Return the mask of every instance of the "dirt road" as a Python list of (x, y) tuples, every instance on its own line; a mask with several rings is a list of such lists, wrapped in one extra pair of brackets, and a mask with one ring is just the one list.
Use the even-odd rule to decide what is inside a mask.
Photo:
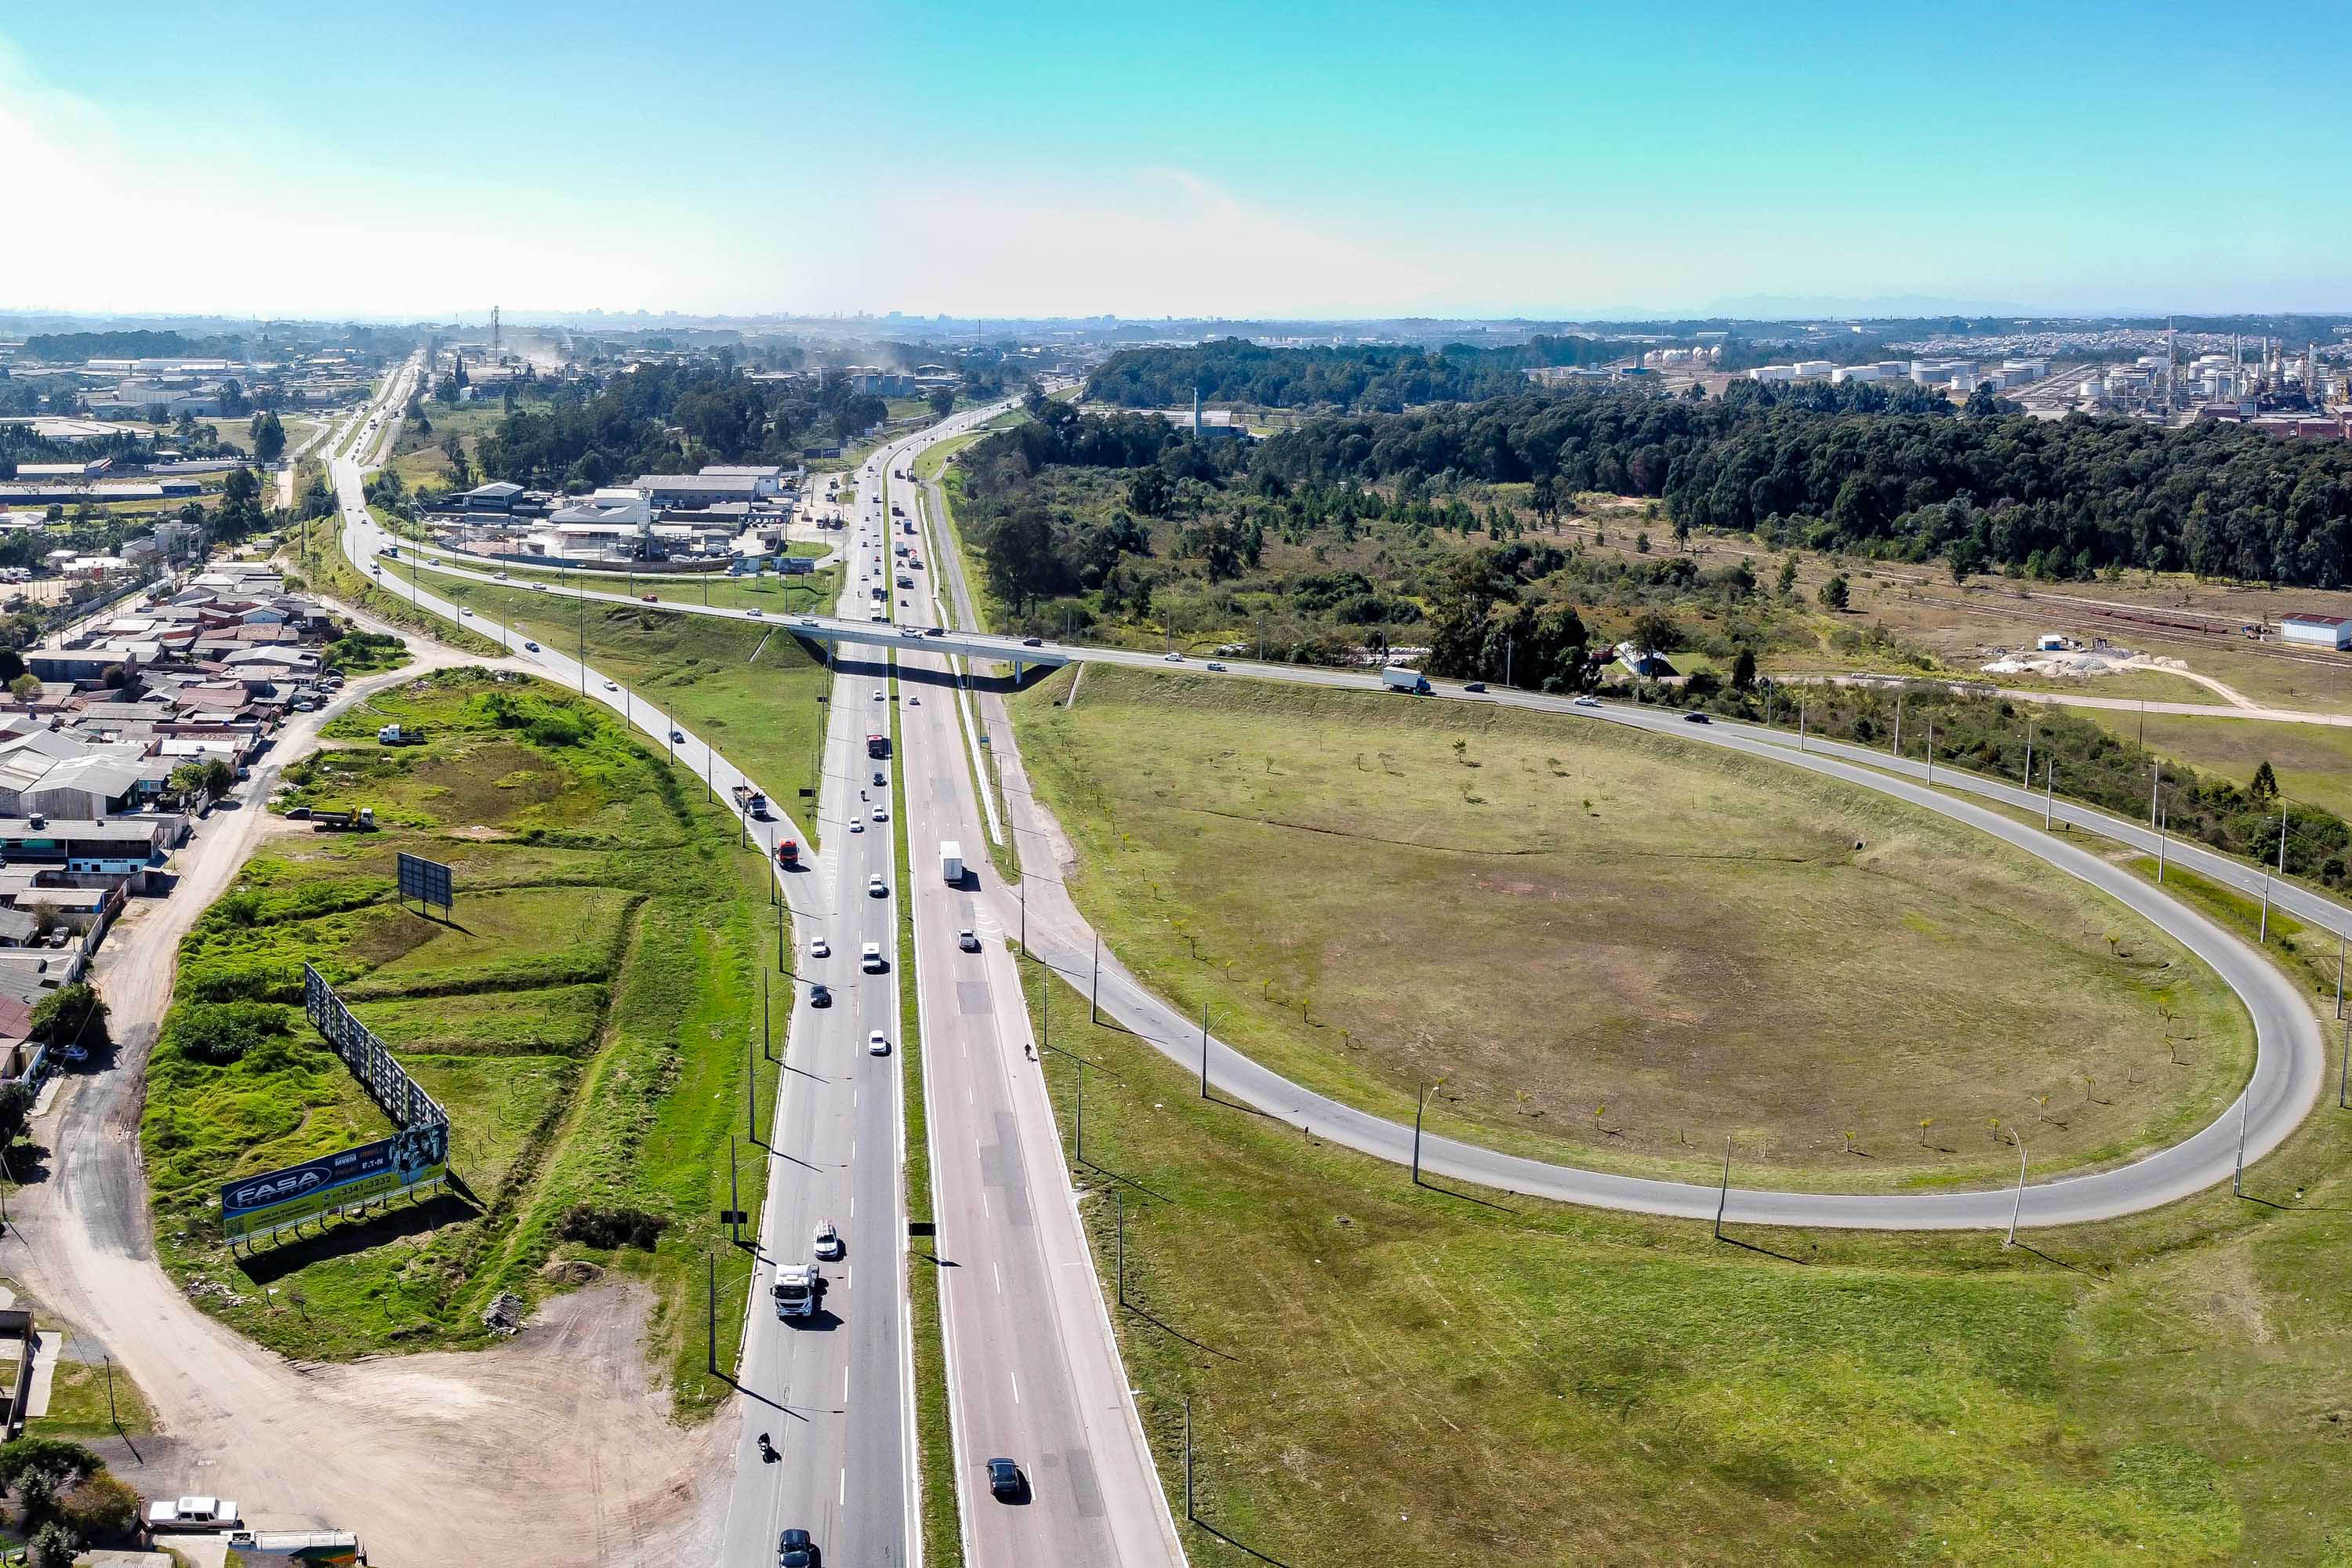
[[(607, 1282), (557, 1299), (521, 1336), (491, 1351), (379, 1357), (345, 1364), (294, 1363), (251, 1343), (202, 1313), (155, 1264), (137, 1140), (144, 1064), (169, 999), (179, 940), (257, 847), (289, 826), (260, 809), (282, 767), (309, 751), (327, 713), (289, 723), (251, 780), (246, 807), (215, 811), (179, 856), (179, 886), (165, 899), (138, 902), (102, 947), (92, 976), (110, 1005), (118, 1058), (70, 1081), (33, 1136), (50, 1150), (46, 1176), (18, 1193), (0, 1250), (0, 1268), (108, 1350), (147, 1394), (163, 1436), (100, 1445), (120, 1474), (149, 1495), (197, 1492), (237, 1497), (248, 1520), (267, 1527), (330, 1526), (359, 1531), (373, 1563), (397, 1567), (504, 1561), (583, 1565), (664, 1564), (707, 1560), (725, 1496), (702, 1482), (726, 1467), (717, 1422), (689, 1433), (670, 1423), (667, 1394), (651, 1382), (641, 1343), (647, 1300), (642, 1291)], [(400, 672), (356, 682), (338, 709), (425, 670), (482, 660), (411, 639), (416, 661)]]

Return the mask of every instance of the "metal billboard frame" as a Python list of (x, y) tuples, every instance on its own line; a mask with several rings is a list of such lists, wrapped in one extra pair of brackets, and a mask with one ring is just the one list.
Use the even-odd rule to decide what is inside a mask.
[(396, 875), (399, 898), (404, 901), (414, 898), (422, 908), (428, 905), (441, 907), (445, 920), (452, 917), (454, 910), (454, 873), (450, 866), (401, 851), (396, 854)]

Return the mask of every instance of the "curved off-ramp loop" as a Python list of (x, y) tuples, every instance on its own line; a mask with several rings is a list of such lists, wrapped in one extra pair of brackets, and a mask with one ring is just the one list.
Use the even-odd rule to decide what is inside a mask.
[[(2295, 984), (2257, 951), (2159, 889), (2067, 841), (1987, 808), (1842, 757), (1796, 750), (1772, 732), (1729, 725), (1690, 726), (1673, 717), (1613, 707), (1591, 715), (1790, 764), (1877, 792), (1979, 829), (2037, 857), (2134, 910), (2210, 966), (2243, 1000), (2256, 1028), (2258, 1056), (2246, 1089), (2216, 1121), (2181, 1142), (2126, 1165), (2017, 1188), (1922, 1194), (1812, 1194), (1696, 1184), (1576, 1169), (1429, 1134), (1422, 1140), (1423, 1171), (1519, 1194), (1581, 1205), (1688, 1218), (1713, 1219), (1721, 1202), (1727, 1222), (1890, 1229), (2000, 1228), (2009, 1226), (2046, 1226), (2105, 1219), (2153, 1208), (2232, 1179), (2241, 1155), (2249, 1165), (2286, 1139), (2316, 1100), (2326, 1069), (2326, 1047), (2315, 1018)], [(1212, 1085), (1272, 1116), (1368, 1154), (1403, 1164), (1412, 1159), (1412, 1130), (1307, 1089), (1211, 1037), (1207, 1050)], [(1201, 1067), (1202, 1035), (1106, 954), (1101, 979), (1102, 1007), (1192, 1071)], [(1037, 955), (1082, 991), (1091, 983), (1092, 953), (1040, 946)]]

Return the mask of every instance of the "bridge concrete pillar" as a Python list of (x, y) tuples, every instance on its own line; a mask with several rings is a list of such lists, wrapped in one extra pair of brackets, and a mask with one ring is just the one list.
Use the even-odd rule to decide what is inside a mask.
[(1024, 674), (1024, 666), (1022, 660), (1015, 659), (1013, 666), (1014, 685), (1016, 689), (1020, 687)]

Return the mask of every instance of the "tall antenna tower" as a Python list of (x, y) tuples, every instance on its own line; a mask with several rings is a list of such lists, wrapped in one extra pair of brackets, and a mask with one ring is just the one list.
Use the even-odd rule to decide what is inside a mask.
[(499, 355), (500, 348), (500, 321), (499, 306), (494, 305), (490, 323), (490, 351), (494, 360)]

